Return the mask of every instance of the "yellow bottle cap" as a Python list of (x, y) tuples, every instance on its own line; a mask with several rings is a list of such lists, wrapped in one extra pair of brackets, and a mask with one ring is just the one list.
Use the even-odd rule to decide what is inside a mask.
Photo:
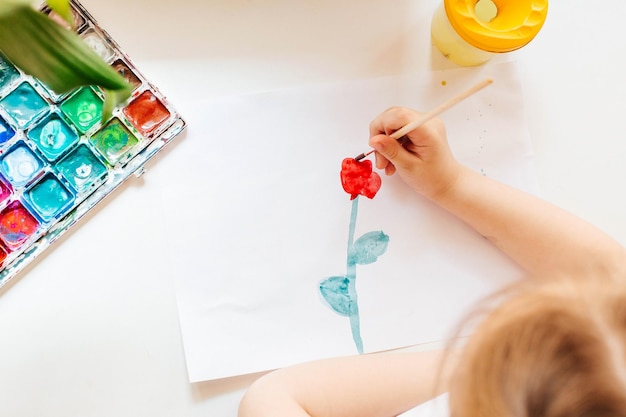
[[(450, 23), (457, 33), (468, 43), (480, 49), (491, 52), (509, 52), (523, 47), (535, 37), (542, 27), (547, 15), (548, 5), (548, 0), (444, 0), (445, 10)], [(488, 3), (487, 7), (478, 3)]]

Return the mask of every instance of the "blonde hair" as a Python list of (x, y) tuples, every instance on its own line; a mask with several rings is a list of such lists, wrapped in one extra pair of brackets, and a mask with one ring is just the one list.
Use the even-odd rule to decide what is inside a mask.
[(626, 286), (607, 281), (584, 281), (560, 280), (542, 285), (523, 285), (515, 289), (515, 293), (493, 309), (476, 328), (463, 350), (460, 364), (453, 378), (450, 390), (450, 408), (452, 417), (626, 417)]

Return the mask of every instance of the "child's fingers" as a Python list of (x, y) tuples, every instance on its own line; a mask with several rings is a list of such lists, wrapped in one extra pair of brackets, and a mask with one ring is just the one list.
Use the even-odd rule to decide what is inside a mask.
[(370, 132), (370, 137), (382, 134), (389, 135), (405, 126), (407, 124), (419, 117), (420, 113), (413, 111), (413, 110), (401, 107), (391, 107), (376, 117), (370, 124), (369, 130)]
[(377, 152), (374, 153), (375, 159), (375, 165), (377, 169), (384, 170), (385, 174), (388, 175), (393, 175), (395, 172), (395, 167), (386, 157), (381, 154)]
[(371, 138), (370, 137), (369, 145), (377, 151), (376, 164), (377, 168), (387, 170), (387, 166), (391, 163), (394, 167), (393, 172), (395, 172), (395, 168), (409, 168), (414, 162), (414, 157), (399, 141), (388, 136), (380, 134)]

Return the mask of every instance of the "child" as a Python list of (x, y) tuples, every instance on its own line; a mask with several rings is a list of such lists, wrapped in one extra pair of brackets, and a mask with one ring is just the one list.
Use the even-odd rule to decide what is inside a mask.
[(436, 119), (411, 132), (403, 145), (387, 136), (420, 116), (417, 112), (404, 108), (391, 108), (378, 116), (370, 125), (370, 144), (376, 151), (376, 166), (388, 175), (397, 174), (414, 190), (464, 221), (528, 271), (528, 279), (500, 294), (504, 296), (479, 323), (463, 346), (440, 351), (373, 354), (316, 361), (290, 367), (269, 373), (253, 383), (240, 404), (239, 417), (300, 417), (395, 416), (448, 390), (451, 417), (626, 417), (626, 298), (625, 249), (610, 237), (578, 218), (546, 202), (472, 171), (455, 160), (447, 144), (444, 124)]

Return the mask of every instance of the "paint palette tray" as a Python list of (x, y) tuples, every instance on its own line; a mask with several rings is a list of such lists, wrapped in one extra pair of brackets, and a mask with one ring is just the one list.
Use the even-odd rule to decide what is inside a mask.
[[(62, 95), (56, 94), (43, 83), (23, 73), (0, 55), (0, 286), (5, 284), (75, 224), (92, 208), (132, 175), (141, 175), (146, 162), (185, 129), (185, 122), (159, 91), (148, 81), (116, 43), (97, 23), (80, 3), (71, 0), (75, 31), (106, 61), (129, 81), (133, 88), (131, 97), (115, 109), (108, 120), (102, 121), (104, 94), (98, 87), (86, 86)], [(40, 10), (54, 19), (59, 19), (44, 5)]]

